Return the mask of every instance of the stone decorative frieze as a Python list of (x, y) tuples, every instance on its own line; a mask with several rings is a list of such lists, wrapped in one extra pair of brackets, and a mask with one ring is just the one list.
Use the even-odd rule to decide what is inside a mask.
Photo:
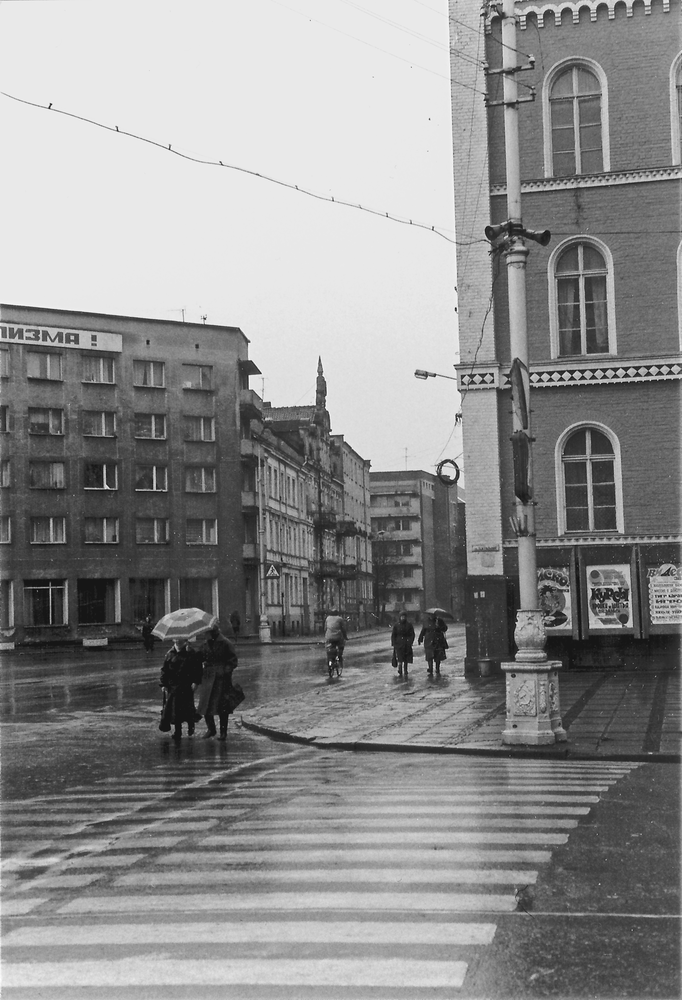
[[(533, 193), (601, 187), (617, 186), (666, 181), (678, 181), (682, 179), (682, 165), (672, 165), (640, 170), (616, 171), (593, 174), (579, 174), (563, 177), (538, 178), (522, 181), (521, 186), (522, 193)], [(506, 184), (495, 184), (490, 187), (490, 197), (506, 196)]]
[[(533, 24), (537, 23), (538, 28), (544, 28), (546, 18), (549, 23), (553, 17), (554, 24), (558, 27), (562, 25), (562, 17), (565, 11), (571, 12), (572, 25), (578, 25), (580, 20), (580, 10), (587, 9), (590, 13), (590, 20), (596, 23), (599, 7), (606, 7), (608, 11), (608, 20), (614, 20), (616, 16), (615, 10), (617, 3), (625, 3), (627, 18), (633, 17), (633, 9), (635, 0), (576, 0), (576, 2), (565, 2), (545, 4), (525, 3), (522, 9), (518, 9), (518, 29), (526, 31), (528, 15), (533, 14)], [(651, 0), (644, 0), (644, 9), (645, 15), (652, 15), (652, 5)], [(491, 11), (491, 15), (486, 20), (486, 30), (490, 30), (490, 22), (498, 15)], [(669, 0), (663, 0), (663, 13), (669, 13), (670, 9)]]
[(530, 385), (537, 388), (581, 384), (628, 383), (678, 379), (682, 377), (682, 362), (659, 363), (648, 363), (596, 365), (589, 367), (578, 367), (559, 365), (550, 369), (539, 369), (534, 367), (530, 374)]
[(467, 367), (462, 367), (458, 372), (458, 387), (460, 391), (471, 389), (487, 389), (499, 387), (499, 369), (497, 366), (484, 369)]
[[(538, 547), (611, 545), (616, 546), (642, 544), (682, 544), (682, 534), (630, 535), (624, 535), (616, 533), (609, 535), (596, 534), (575, 536), (557, 536), (537, 539), (536, 543)], [(516, 548), (518, 543), (516, 537), (504, 539), (503, 544), (504, 549), (511, 549)]]

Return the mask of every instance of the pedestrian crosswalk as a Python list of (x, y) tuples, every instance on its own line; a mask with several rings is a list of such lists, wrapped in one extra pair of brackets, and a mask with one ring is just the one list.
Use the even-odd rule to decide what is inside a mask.
[(468, 967), (493, 945), (499, 921), (520, 911), (522, 895), (541, 880), (551, 859), (615, 784), (637, 765), (629, 763), (343, 754), (306, 748), (280, 749), (256, 762), (231, 758), (229, 768), (209, 761), (180, 762), (54, 796), (5, 804), (3, 999), (153, 1000), (158, 997), (246, 998), (262, 1000), (451, 999), (465, 988)]

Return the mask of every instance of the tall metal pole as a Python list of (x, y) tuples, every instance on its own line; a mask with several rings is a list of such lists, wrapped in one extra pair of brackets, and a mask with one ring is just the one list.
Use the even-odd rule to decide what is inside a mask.
[(514, 661), (502, 664), (506, 677), (506, 722), (502, 736), (504, 743), (538, 745), (567, 739), (560, 717), (558, 672), (561, 661), (548, 661), (545, 650), (546, 638), (538, 594), (535, 515), (533, 483), (531, 417), (525, 269), (529, 251), (523, 238), (526, 233), (522, 225), (517, 74), (519, 70), (517, 42), (515, 0), (503, 0), (502, 27), (502, 59), (507, 198), (507, 238), (505, 246), (508, 286), (510, 341), (512, 365), (513, 432), (516, 509), (514, 524), (517, 536), (520, 609), (517, 614), (515, 637), (517, 651)]

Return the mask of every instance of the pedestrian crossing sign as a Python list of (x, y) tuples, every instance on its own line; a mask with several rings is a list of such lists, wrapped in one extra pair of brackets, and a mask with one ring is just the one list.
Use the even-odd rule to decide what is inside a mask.
[(266, 578), (279, 578), (279, 573), (276, 567), (271, 563), (266, 574)]

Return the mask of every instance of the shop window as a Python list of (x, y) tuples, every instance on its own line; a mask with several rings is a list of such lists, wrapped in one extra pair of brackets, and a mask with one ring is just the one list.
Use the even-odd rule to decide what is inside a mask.
[(63, 378), (63, 361), (62, 356), (59, 352), (36, 351), (27, 351), (26, 355), (27, 363), (27, 377), (30, 378), (48, 380), (57, 380), (61, 381)]
[(183, 417), (184, 423), (184, 439), (188, 441), (206, 441), (211, 442), (215, 440), (215, 425), (214, 418), (209, 416), (189, 416), (187, 415)]
[(42, 516), (30, 518), (30, 540), (31, 544), (66, 544), (65, 517), (55, 516)]
[(29, 487), (39, 489), (65, 489), (65, 462), (46, 462), (35, 461), (29, 463)]
[(116, 413), (113, 411), (100, 411), (84, 410), (82, 415), (84, 436), (109, 437), (115, 436), (116, 430)]
[(609, 169), (607, 101), (606, 77), (598, 65), (589, 60), (568, 60), (559, 64), (548, 74), (543, 88), (546, 146), (546, 176), (560, 177), (603, 172)]
[(112, 517), (87, 517), (84, 519), (85, 539), (85, 544), (118, 544), (119, 535), (118, 518)]
[(113, 358), (104, 356), (86, 356), (82, 357), (82, 370), (81, 381), (89, 383), (100, 383), (113, 384), (115, 381), (115, 362)]
[(165, 388), (165, 363), (157, 361), (140, 361), (133, 361), (133, 384), (138, 387), (159, 388)]
[(78, 621), (79, 625), (88, 624), (104, 624), (118, 622), (118, 581), (113, 579), (78, 579), (77, 585)]
[(166, 439), (166, 414), (141, 413), (135, 413), (135, 438), (158, 439)]
[(43, 435), (63, 435), (64, 431), (63, 409), (42, 408), (30, 407), (28, 412), (29, 422), (28, 429), (30, 434)]
[(187, 519), (186, 524), (186, 545), (217, 545), (217, 521), (214, 519)]
[(0, 580), (0, 628), (6, 629), (14, 627), (14, 620), (13, 581), (9, 580)]
[(561, 467), (558, 480), (561, 484), (561, 495), (558, 507), (560, 533), (577, 532), (581, 533), (622, 531), (622, 494), (620, 480), (620, 466), (618, 442), (606, 429), (592, 426), (581, 426), (568, 431), (559, 442), (557, 452)]
[(215, 468), (211, 467), (198, 466), (194, 467), (187, 467), (185, 471), (185, 488), (186, 492), (202, 493), (214, 493), (216, 490)]
[(129, 592), (132, 617), (134, 621), (143, 621), (148, 614), (154, 620), (161, 618), (166, 612), (166, 603), (167, 581), (161, 578), (131, 578), (129, 582)]
[(84, 469), (84, 488), (90, 490), (115, 490), (118, 488), (117, 483), (117, 465), (113, 462), (86, 462)]
[(596, 241), (581, 240), (563, 244), (554, 251), (549, 260), (550, 320), (552, 355), (556, 357), (577, 357), (616, 353), (615, 328), (615, 313), (613, 297), (613, 270), (611, 257), (607, 247)]
[(183, 364), (182, 369), (182, 385), (183, 389), (205, 390), (212, 390), (213, 386), (213, 371), (212, 366), (188, 364)]
[(180, 607), (196, 607), (214, 615), (218, 613), (217, 604), (217, 580), (209, 578), (181, 578), (179, 582), (180, 600)]
[(24, 609), (25, 623), (28, 627), (65, 625), (67, 622), (66, 581), (55, 579), (53, 580), (25, 580), (24, 585)]
[(167, 544), (169, 540), (169, 523), (167, 519), (163, 518), (136, 518), (136, 544)]

